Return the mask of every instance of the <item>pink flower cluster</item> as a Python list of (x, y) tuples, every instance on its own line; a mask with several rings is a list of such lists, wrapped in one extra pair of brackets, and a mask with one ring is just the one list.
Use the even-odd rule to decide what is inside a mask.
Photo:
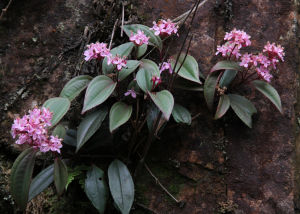
[(119, 55), (114, 56), (109, 52), (111, 51), (107, 48), (107, 44), (106, 43), (102, 43), (96, 42), (97, 43), (92, 43), (89, 45), (87, 45), (88, 49), (84, 52), (86, 62), (92, 59), (98, 59), (100, 60), (104, 58), (105, 57), (107, 57), (107, 63), (108, 65), (112, 64), (115, 65), (118, 71), (122, 70), (123, 67), (126, 67), (127, 62), (125, 57), (121, 58), (123, 57), (117, 56)]
[(133, 41), (135, 45), (139, 46), (144, 44), (148, 44), (148, 42), (150, 38), (151, 37), (147, 37), (144, 33), (143, 31), (139, 30), (138, 29), (137, 34), (133, 34), (131, 31), (131, 35), (129, 39), (132, 43)]
[(51, 151), (60, 153), (60, 148), (62, 148), (62, 144), (60, 139), (54, 136), (49, 137), (47, 127), (51, 126), (52, 113), (48, 109), (44, 108), (41, 109), (35, 108), (33, 110), (29, 111), (29, 115), (25, 115), (21, 118), (16, 118), (13, 123), (11, 132), (14, 139), (17, 137), (16, 144), (27, 144), (35, 148), (39, 148), (41, 152), (46, 152)]
[(155, 20), (153, 23), (153, 27), (149, 29), (151, 29), (155, 31), (154, 34), (158, 36), (159, 34), (162, 38), (163, 37), (169, 36), (173, 34), (177, 34), (178, 37), (178, 26), (169, 19), (166, 20), (159, 20), (156, 24)]
[(126, 58), (127, 57), (121, 57), (117, 55), (115, 56), (111, 56), (107, 58), (108, 60), (107, 59), (107, 64), (109, 65), (111, 64), (116, 65), (118, 71), (122, 70), (123, 66), (125, 68), (127, 63)]
[(280, 61), (284, 61), (284, 57), (285, 55), (284, 50), (280, 45), (276, 46), (274, 42), (271, 45), (269, 41), (264, 47), (263, 52), (268, 54), (268, 56), (266, 56), (262, 53), (257, 54), (259, 55), (254, 55), (246, 53), (241, 57), (241, 61), (240, 66), (242, 66), (246, 68), (250, 68), (251, 66), (255, 66), (257, 74), (263, 79), (268, 82), (270, 82), (272, 78), (272, 75), (270, 74), (272, 67), (274, 70), (279, 62)]
[(217, 56), (220, 52), (221, 53), (223, 57), (228, 57), (235, 56), (236, 60), (237, 59), (242, 55), (239, 52), (239, 51), (242, 47), (246, 47), (251, 45), (250, 37), (246, 32), (239, 30), (237, 30), (235, 29), (228, 33), (228, 31), (223, 39), (228, 42), (221, 46), (217, 46), (217, 50), (216, 54)]
[(101, 59), (105, 57), (107, 57), (111, 55), (106, 43), (102, 43), (96, 42), (97, 43), (92, 43), (88, 45), (87, 46), (88, 49), (84, 51), (85, 60), (88, 61), (92, 59)]
[[(221, 46), (217, 46), (217, 50), (216, 55), (221, 53), (223, 57), (227, 57), (230, 61), (231, 56), (235, 56), (236, 60), (240, 58), (241, 61), (239, 65), (248, 69), (255, 67), (256, 73), (257, 71), (258, 76), (265, 80), (265, 81), (270, 82), (273, 76), (270, 73), (272, 68), (276, 69), (277, 64), (281, 61), (284, 61), (284, 57), (285, 55), (283, 47), (279, 45), (278, 46), (274, 43), (268, 42), (264, 47), (263, 52), (256, 55), (252, 54), (246, 53), (242, 55), (239, 50), (243, 47), (251, 46), (250, 36), (243, 31), (234, 29), (230, 33), (226, 33), (224, 40), (228, 42)], [(262, 54), (266, 53), (267, 55)]]

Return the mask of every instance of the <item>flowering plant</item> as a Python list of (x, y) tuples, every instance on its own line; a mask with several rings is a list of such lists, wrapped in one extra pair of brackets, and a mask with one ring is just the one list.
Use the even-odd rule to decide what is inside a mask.
[[(85, 156), (85, 163), (90, 156), (88, 151), (95, 150), (101, 143), (96, 139), (107, 130), (101, 124), (108, 124), (109, 131), (118, 142), (127, 141), (127, 157), (120, 155), (113, 155), (116, 159), (109, 164), (107, 174), (109, 186), (106, 183), (105, 172), (94, 164), (90, 167), (84, 167), (79, 173), (84, 174), (84, 189), (87, 196), (98, 211), (104, 213), (108, 199), (109, 190), (118, 210), (123, 213), (129, 213), (134, 199), (134, 184), (129, 169), (119, 158), (128, 162), (133, 158), (140, 158), (139, 163), (132, 168), (138, 168), (143, 165), (151, 143), (158, 135), (172, 115), (175, 122), (191, 125), (191, 114), (186, 108), (175, 102), (172, 93), (179, 77), (200, 87), (201, 83), (199, 76), (203, 76), (199, 71), (198, 64), (194, 58), (186, 53), (180, 53), (176, 56), (170, 57), (167, 50), (167, 40), (173, 36), (178, 37), (178, 25), (169, 19), (156, 21), (152, 28), (138, 24), (126, 25), (122, 28), (129, 38), (129, 41), (111, 49), (106, 43), (96, 42), (89, 44), (83, 54), (86, 62), (96, 61), (101, 63), (100, 75), (94, 77), (87, 75), (79, 75), (70, 80), (63, 88), (59, 97), (49, 99), (44, 104), (42, 109), (35, 108), (22, 118), (15, 119), (12, 129), (13, 138), (17, 138), (16, 144), (28, 144), (30, 148), (21, 153), (15, 162), (12, 170), (11, 183), (12, 196), (21, 209), (25, 209), (27, 202), (39, 194), (54, 181), (58, 195), (62, 194), (74, 178), (74, 174), (70, 172), (77, 159)], [(83, 118), (76, 128), (72, 128), (67, 124), (61, 121), (70, 109), (71, 102), (78, 98), (84, 90), (85, 94), (81, 111)], [(38, 152), (50, 152), (55, 156), (54, 163), (43, 170), (31, 181), (35, 159)], [(154, 60), (147, 59), (151, 52), (160, 54), (159, 60)], [(52, 135), (48, 135), (48, 128), (53, 129)], [(127, 140), (123, 140), (125, 135), (129, 136)], [(101, 142), (106, 140), (101, 137)], [(147, 140), (143, 137), (148, 135)]]
[(246, 97), (232, 93), (240, 89), (238, 88), (251, 85), (270, 100), (281, 113), (282, 111), (281, 100), (276, 90), (269, 84), (273, 77), (271, 73), (275, 70), (279, 62), (284, 60), (284, 51), (282, 47), (273, 43), (268, 42), (264, 47), (263, 51), (257, 54), (241, 53), (240, 50), (244, 47), (251, 46), (250, 36), (243, 31), (235, 29), (225, 35), (224, 40), (227, 42), (223, 45), (217, 47), (216, 55), (221, 54), (225, 60), (219, 62), (211, 69), (210, 73), (207, 77), (204, 86), (204, 94), (207, 104), (210, 109), (213, 109), (213, 106), (215, 97), (219, 97), (219, 100), (215, 115), (215, 119), (221, 118), (228, 110), (230, 106), (236, 114), (248, 127), (252, 128), (252, 115), (257, 112), (255, 107)]
[[(46, 101), (41, 109), (35, 108), (22, 118), (15, 119), (12, 129), (12, 135), (17, 144), (24, 144), (30, 147), (19, 155), (13, 166), (11, 174), (11, 193), (18, 206), (24, 211), (28, 202), (54, 182), (58, 196), (65, 191), (73, 180), (80, 179), (81, 183), (88, 198), (99, 213), (105, 213), (106, 206), (111, 197), (116, 208), (123, 214), (129, 214), (134, 200), (134, 185), (130, 169), (135, 169), (135, 174), (143, 164), (153, 177), (153, 173), (144, 163), (151, 144), (162, 131), (166, 124), (171, 118), (178, 123), (190, 125), (192, 121), (191, 113), (176, 100), (172, 93), (175, 88), (196, 91), (203, 91), (201, 79), (205, 79), (203, 74), (199, 70), (198, 64), (194, 57), (188, 54), (190, 45), (193, 37), (191, 35), (186, 52), (182, 52), (185, 46), (200, 1), (197, 1), (188, 14), (183, 17), (183, 24), (191, 13), (193, 16), (179, 53), (173, 57), (168, 55), (169, 39), (178, 36), (179, 26), (170, 20), (161, 20), (154, 22), (152, 28), (138, 24), (126, 25), (121, 28), (129, 36), (129, 41), (111, 49), (106, 43), (95, 42), (89, 44), (83, 54), (87, 63), (94, 61), (102, 65), (97, 76), (79, 75), (70, 80), (63, 88), (59, 96)], [(241, 85), (253, 84), (256, 89), (261, 92), (281, 111), (281, 103), (278, 93), (269, 83), (272, 78), (271, 72), (284, 57), (283, 47), (268, 43), (261, 54), (240, 53), (240, 49), (251, 45), (250, 36), (239, 30), (235, 30), (225, 35), (226, 44), (217, 47), (217, 55), (221, 54), (226, 59), (217, 63), (211, 70), (204, 83), (204, 95), (209, 108), (213, 108), (215, 97), (219, 97), (219, 103), (216, 111), (215, 118), (221, 118), (228, 110), (230, 106), (242, 121), (251, 128), (252, 123), (251, 116), (257, 111), (253, 104), (246, 98), (232, 93)], [(36, 156), (40, 153), (48, 152), (55, 156), (54, 163), (41, 171), (32, 179)], [(73, 110), (76, 120), (75, 125), (68, 121), (61, 121), (70, 109), (71, 102), (80, 102), (80, 96), (84, 90), (83, 106), (79, 105), (81, 116), (76, 115), (77, 106)], [(113, 158), (108, 163), (107, 173), (94, 164), (95, 158)], [(126, 160), (126, 165), (118, 159)], [(138, 163), (134, 164), (134, 159), (139, 159)], [(52, 131), (51, 136), (48, 129)]]

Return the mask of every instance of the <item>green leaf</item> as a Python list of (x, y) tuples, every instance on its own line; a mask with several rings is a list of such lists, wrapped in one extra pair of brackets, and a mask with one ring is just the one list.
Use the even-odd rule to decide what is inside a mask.
[(179, 89), (191, 91), (203, 91), (203, 85), (195, 82), (189, 81), (185, 79), (181, 78), (177, 78), (174, 83), (174, 87)]
[(58, 195), (61, 195), (63, 192), (66, 186), (68, 177), (67, 167), (64, 162), (64, 161), (59, 158), (55, 158), (54, 165), (54, 181), (56, 189)]
[(232, 70), (241, 71), (242, 69), (242, 67), (238, 65), (240, 64), (238, 62), (230, 61), (221, 61), (219, 62), (212, 68), (210, 72), (212, 73), (213, 72), (221, 70)]
[(113, 92), (117, 84), (117, 83), (108, 77), (103, 75), (101, 75), (96, 77), (92, 80), (88, 86), (85, 96), (84, 102), (84, 106), (82, 112), (83, 113), (103, 103)]
[(147, 44), (143, 44), (143, 45), (137, 47), (137, 58), (141, 57), (146, 53), (148, 46)]
[(63, 143), (68, 145), (71, 146), (76, 147), (77, 145), (77, 141), (76, 137), (77, 135), (77, 131), (73, 129), (68, 129), (66, 132), (66, 134), (64, 138)]
[(217, 109), (215, 116), (215, 119), (219, 119), (220, 118), (226, 113), (230, 106), (230, 100), (228, 96), (224, 94), (220, 97)]
[(151, 103), (149, 107), (146, 109), (148, 109), (147, 116), (147, 126), (150, 132), (152, 131), (153, 127), (155, 122), (158, 117), (160, 111), (156, 105), (152, 103)]
[(108, 112), (107, 108), (105, 107), (96, 111), (85, 116), (85, 117), (80, 124), (77, 131), (77, 141), (76, 152), (91, 138), (100, 127), (106, 116)]
[(153, 61), (148, 59), (142, 59), (141, 62), (142, 62), (140, 66), (142, 68), (143, 68), (152, 74), (152, 76), (154, 75), (158, 77), (160, 77), (160, 73), (158, 65)]
[(257, 113), (257, 111), (255, 107), (249, 100), (242, 96), (234, 94), (228, 94), (230, 101), (230, 105), (236, 114), (248, 127), (252, 128), (252, 114)]
[(99, 168), (94, 165), (93, 165), (91, 169), (87, 172), (87, 176), (85, 180), (85, 191), (87, 196), (98, 211), (100, 214), (104, 214), (108, 197), (109, 197), (108, 192), (108, 188), (106, 183), (104, 179), (104, 172)]
[(57, 137), (61, 139), (64, 139), (66, 134), (66, 130), (63, 125), (57, 125), (54, 130), (53, 129), (52, 135)]
[(11, 170), (10, 185), (11, 194), (14, 200), (18, 206), (21, 210), (25, 210), (28, 200), (29, 194), (29, 190), (32, 176), (35, 160), (37, 150), (33, 149), (34, 148), (29, 148), (21, 153), (17, 158), (15, 161)]
[(132, 205), (134, 200), (134, 184), (132, 178), (128, 169), (125, 164), (118, 160), (114, 160), (110, 165), (108, 169), (109, 186), (110, 190), (111, 193), (115, 203), (121, 212), (123, 214), (129, 214)]
[(140, 64), (140, 69), (138, 72), (136, 77), (137, 83), (142, 90), (146, 93), (149, 91), (151, 91), (153, 84), (151, 80), (153, 76), (161, 77), (160, 76), (160, 74), (159, 69), (156, 63), (152, 61), (147, 59), (143, 59), (142, 62), (141, 66)]
[(32, 200), (32, 199), (46, 189), (53, 181), (54, 166), (52, 163), (51, 165), (41, 171), (32, 181), (30, 187), (29, 193), (29, 197), (28, 201)]
[(204, 84), (204, 95), (207, 105), (210, 110), (212, 110), (214, 101), (215, 91), (217, 84), (218, 80), (219, 72), (214, 72), (216, 73), (210, 73), (207, 77)]
[(131, 32), (135, 33), (139, 30), (143, 31), (146, 36), (150, 37), (149, 42), (150, 45), (152, 45), (156, 46), (161, 52), (162, 48), (162, 41), (160, 37), (155, 35), (153, 29), (152, 31), (149, 27), (139, 24), (134, 24), (130, 25), (126, 25), (123, 27), (124, 31), (127, 35), (129, 37), (131, 36)]
[[(135, 45), (131, 42), (127, 42), (129, 43), (125, 43), (112, 49), (110, 52), (112, 55), (113, 56), (119, 55), (119, 56), (123, 57), (123, 56), (127, 57), (131, 52), (134, 46)], [(107, 57), (105, 57), (102, 63), (102, 70), (103, 74), (107, 74), (111, 73), (114, 69), (114, 66), (112, 64), (108, 65), (107, 62)]]
[(172, 115), (174, 119), (177, 123), (184, 123), (190, 125), (192, 120), (191, 117), (191, 115), (189, 111), (184, 107), (178, 104), (175, 104), (172, 112)]
[(174, 104), (174, 99), (172, 94), (167, 90), (162, 90), (164, 91), (156, 92), (150, 92), (149, 95), (150, 96), (152, 100), (156, 105), (162, 112), (164, 116), (168, 121), (172, 112)]
[(137, 72), (136, 80), (139, 87), (146, 93), (148, 92), (146, 91), (151, 91), (152, 87), (152, 81), (151, 83), (152, 74), (148, 71), (142, 68)]
[(118, 79), (120, 81), (124, 80), (124, 79), (137, 69), (137, 68), (140, 64), (140, 62), (136, 60), (128, 60), (127, 63), (126, 68), (124, 68), (119, 72)]
[(259, 91), (270, 100), (281, 113), (283, 113), (282, 109), (281, 100), (279, 95), (275, 88), (274, 88), (269, 84), (263, 81), (260, 80), (256, 80), (252, 82), (258, 91)]
[[(179, 58), (178, 62), (176, 66), (176, 71), (173, 72), (177, 72), (179, 68), (180, 68), (180, 70), (178, 74), (181, 77), (190, 81), (198, 83), (202, 83), (201, 82), (199, 78), (200, 75), (203, 79), (204, 78), (203, 74), (199, 72), (199, 69), (198, 64), (194, 57), (187, 55), (186, 59), (184, 60), (185, 54), (181, 54)], [(173, 70), (174, 70), (175, 63), (173, 59), (171, 63)], [(181, 65), (183, 63), (182, 67), (181, 68), (180, 67)], [(176, 56), (172, 57), (175, 58), (175, 57)], [(184, 64), (183, 62), (184, 61)]]
[(228, 88), (228, 87), (233, 80), (234, 80), (236, 76), (238, 71), (234, 70), (225, 70), (225, 71), (221, 78), (219, 82), (220, 87), (223, 88), (224, 86)]
[(116, 102), (111, 108), (109, 115), (109, 126), (110, 132), (112, 132), (119, 127), (128, 121), (132, 113), (132, 106), (126, 104), (122, 102)]
[(71, 101), (79, 95), (87, 86), (92, 79), (92, 77), (87, 75), (80, 75), (70, 80), (64, 87), (60, 94), (60, 97), (68, 98)]
[(48, 108), (53, 114), (51, 122), (51, 127), (55, 126), (63, 117), (68, 111), (70, 107), (70, 103), (69, 99), (60, 97), (56, 97), (54, 98), (48, 99), (43, 105), (43, 107)]

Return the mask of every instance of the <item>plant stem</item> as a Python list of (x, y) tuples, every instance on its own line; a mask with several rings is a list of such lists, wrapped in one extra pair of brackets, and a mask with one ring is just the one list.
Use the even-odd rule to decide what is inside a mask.
[(156, 176), (155, 176), (146, 163), (144, 165), (146, 169), (149, 173), (154, 179), (156, 183), (157, 184), (172, 198), (175, 202), (179, 204), (180, 202), (181, 204), (181, 201), (176, 199), (162, 184)]
[(12, 0), (9, 0), (9, 1), (6, 7), (4, 9), (3, 8), (0, 16), (0, 20), (1, 20), (8, 9), (12, 2)]
[(108, 48), (110, 51), (112, 44), (112, 43), (116, 29), (116, 27), (118, 23), (119, 19), (117, 19), (114, 24), (112, 33), (110, 43), (109, 44), (109, 48)]

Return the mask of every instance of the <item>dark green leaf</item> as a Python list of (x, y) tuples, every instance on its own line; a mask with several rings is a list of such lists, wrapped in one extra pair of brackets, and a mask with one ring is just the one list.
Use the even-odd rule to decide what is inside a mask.
[(59, 194), (60, 196), (63, 192), (66, 186), (68, 177), (67, 167), (64, 162), (64, 161), (59, 158), (55, 158), (54, 165), (54, 181), (58, 196)]
[(174, 104), (174, 99), (172, 94), (167, 90), (162, 90), (164, 91), (156, 92), (150, 92), (149, 95), (150, 96), (152, 100), (156, 105), (162, 112), (164, 116), (168, 121), (172, 112)]
[(53, 164), (49, 166), (41, 171), (32, 181), (30, 187), (29, 193), (29, 197), (28, 201), (32, 200), (32, 199), (46, 189), (53, 181), (54, 166)]
[(150, 132), (152, 131), (153, 127), (155, 122), (158, 117), (160, 111), (156, 105), (152, 103), (151, 104), (147, 109), (148, 109), (147, 118), (147, 125)]
[(238, 71), (234, 70), (225, 70), (225, 71), (220, 80), (219, 84), (222, 89), (224, 86), (228, 88), (228, 87), (230, 84), (235, 78)]
[(43, 107), (48, 108), (53, 114), (51, 122), (51, 127), (55, 126), (63, 117), (68, 111), (70, 107), (70, 103), (69, 99), (60, 97), (56, 97), (54, 98), (48, 99), (43, 105)]
[(230, 106), (230, 100), (228, 96), (224, 94), (225, 95), (220, 96), (219, 102), (215, 116), (215, 119), (219, 119), (220, 118), (226, 113)]
[(76, 152), (91, 138), (100, 127), (108, 112), (107, 108), (105, 107), (96, 111), (85, 116), (85, 117), (80, 124), (77, 131), (77, 145)]
[(184, 107), (178, 104), (175, 104), (172, 112), (172, 115), (174, 119), (177, 123), (184, 123), (190, 125), (192, 120), (191, 117), (191, 115), (189, 111)]
[(282, 109), (281, 100), (279, 95), (275, 88), (274, 88), (269, 84), (263, 81), (259, 80), (256, 80), (252, 82), (258, 91), (259, 91), (270, 100), (281, 113), (282, 113)]
[(203, 85), (198, 83), (186, 80), (182, 78), (177, 78), (174, 83), (174, 88), (183, 89), (181, 90), (196, 91), (203, 91)]
[(125, 25), (124, 28), (123, 28), (128, 37), (130, 37), (132, 32), (135, 33), (139, 30), (143, 31), (146, 36), (150, 37), (149, 42), (150, 44), (155, 46), (161, 50), (162, 50), (162, 41), (160, 37), (155, 35), (153, 30), (150, 30), (150, 28), (146, 26), (139, 24), (133, 24), (131, 25)]
[(66, 134), (66, 130), (63, 125), (57, 125), (54, 130), (53, 129), (52, 135), (62, 139), (64, 139)]
[[(203, 79), (204, 78), (203, 74), (199, 72), (199, 69), (198, 64), (194, 57), (187, 55), (187, 56), (185, 60), (183, 59), (185, 58), (185, 54), (181, 54), (179, 58), (178, 62), (176, 66), (176, 71), (173, 72), (177, 72), (181, 65), (183, 61), (184, 60), (184, 62), (178, 74), (181, 77), (190, 81), (196, 82), (197, 83), (201, 83), (201, 82), (199, 78), (200, 75)], [(173, 59), (171, 63), (172, 64), (172, 68), (174, 69), (175, 63)], [(174, 56), (173, 58), (175, 58)]]
[(255, 107), (249, 100), (242, 96), (234, 94), (228, 94), (230, 101), (230, 105), (236, 114), (248, 127), (252, 128), (252, 114), (257, 113), (257, 111)]
[(213, 72), (221, 70), (232, 70), (241, 71), (242, 69), (242, 67), (238, 65), (240, 64), (238, 62), (230, 61), (221, 61), (219, 62), (212, 68), (210, 72), (212, 73)]
[(25, 210), (28, 201), (29, 191), (32, 176), (35, 160), (37, 150), (33, 149), (34, 148), (29, 148), (21, 153), (15, 161), (11, 170), (10, 185), (11, 194), (14, 200), (18, 206), (21, 210)]
[(142, 45), (137, 47), (137, 56), (138, 58), (141, 57), (146, 53), (148, 45), (144, 44)]
[(100, 214), (104, 214), (108, 197), (108, 188), (106, 183), (104, 179), (104, 172), (99, 168), (94, 165), (93, 165), (91, 169), (87, 172), (87, 177), (85, 181), (85, 190), (86, 194), (94, 206), (98, 211)]
[[(112, 49), (110, 52), (113, 55), (111, 56), (116, 56), (117, 54), (122, 57), (124, 56), (127, 57), (131, 52), (134, 46), (135, 45), (131, 42), (127, 42), (129, 43), (125, 43)], [(104, 74), (108, 74), (112, 72), (114, 70), (114, 66), (112, 64), (108, 65), (107, 62), (107, 58), (104, 58), (104, 59), (102, 63), (102, 71)]]
[(80, 75), (70, 80), (64, 87), (60, 94), (60, 97), (68, 98), (71, 101), (75, 98), (86, 88), (90, 81), (91, 81), (92, 77), (87, 75)]
[(216, 73), (210, 73), (207, 77), (204, 84), (204, 95), (207, 105), (210, 110), (212, 110), (214, 101), (215, 91), (217, 84), (218, 80), (219, 72), (214, 72)]
[(77, 146), (77, 142), (76, 138), (77, 134), (77, 131), (73, 129), (68, 129), (66, 132), (66, 134), (64, 138), (63, 143), (64, 143), (71, 146), (75, 147)]
[(110, 190), (111, 193), (115, 203), (121, 212), (123, 214), (129, 214), (132, 205), (134, 200), (134, 184), (131, 176), (130, 173), (125, 164), (118, 160), (114, 160), (110, 165), (108, 169), (109, 186)]
[(136, 60), (128, 60), (127, 63), (126, 68), (124, 68), (119, 72), (118, 79), (120, 81), (124, 80), (125, 78), (137, 69), (137, 68), (140, 64), (140, 62)]
[(108, 77), (103, 75), (101, 75), (96, 77), (92, 80), (88, 86), (85, 96), (84, 102), (84, 106), (82, 112), (83, 113), (103, 103), (113, 92), (117, 84), (117, 83)]
[(128, 121), (132, 113), (132, 106), (126, 104), (122, 102), (116, 102), (111, 108), (109, 115), (109, 124), (110, 132), (112, 132), (119, 127)]

